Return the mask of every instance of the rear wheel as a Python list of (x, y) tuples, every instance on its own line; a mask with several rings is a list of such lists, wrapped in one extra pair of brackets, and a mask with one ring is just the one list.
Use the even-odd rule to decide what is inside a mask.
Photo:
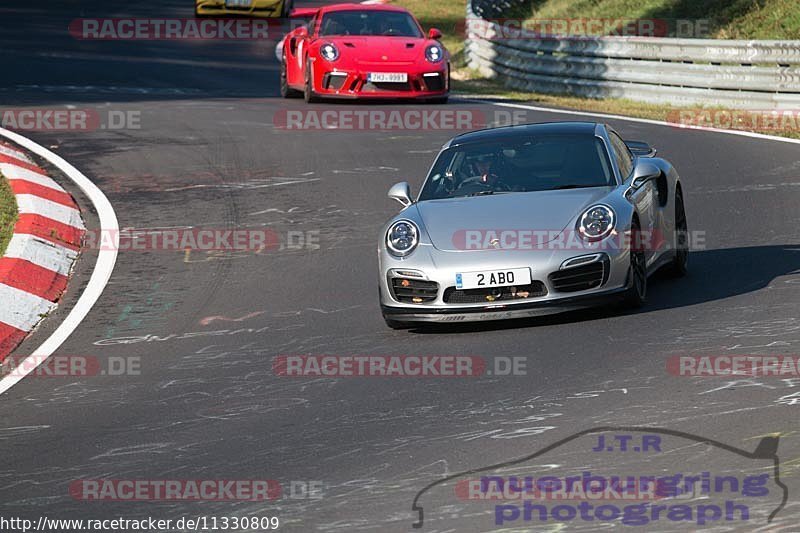
[(678, 278), (686, 275), (688, 271), (689, 239), (688, 234), (688, 227), (682, 194), (679, 190), (675, 198), (675, 229), (676, 251), (674, 259), (665, 269), (668, 274)]
[(643, 245), (641, 241), (641, 233), (638, 221), (633, 221), (631, 228), (632, 237), (631, 241), (630, 262), (628, 277), (629, 276), (630, 287), (626, 292), (624, 298), (624, 304), (630, 308), (640, 308), (645, 304), (647, 292), (647, 271), (645, 254)]
[(304, 98), (307, 103), (314, 103), (319, 101), (319, 99), (316, 95), (313, 90), (313, 76), (312, 65), (309, 60), (306, 65), (305, 81), (304, 90)]

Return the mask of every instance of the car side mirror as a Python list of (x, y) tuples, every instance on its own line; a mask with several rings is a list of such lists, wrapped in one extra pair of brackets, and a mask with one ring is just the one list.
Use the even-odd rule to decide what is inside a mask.
[(431, 28), (429, 31), (428, 35), (429, 39), (436, 40), (438, 40), (442, 38), (442, 33), (439, 29), (435, 28)]
[(410, 206), (413, 202), (411, 195), (411, 190), (408, 182), (400, 182), (391, 187), (388, 192), (388, 197), (398, 201), (405, 207)]
[(648, 143), (640, 141), (636, 141), (626, 140), (624, 142), (633, 155), (640, 157), (644, 157), (648, 158), (653, 157), (657, 154), (657, 150), (649, 145)]
[(304, 38), (308, 36), (308, 31), (307, 27), (303, 26), (302, 26), (296, 29), (295, 32), (295, 36), (300, 38)]
[(633, 171), (633, 176), (631, 182), (631, 187), (633, 190), (637, 190), (650, 181), (658, 178), (661, 174), (661, 169), (650, 161), (639, 161), (636, 165)]

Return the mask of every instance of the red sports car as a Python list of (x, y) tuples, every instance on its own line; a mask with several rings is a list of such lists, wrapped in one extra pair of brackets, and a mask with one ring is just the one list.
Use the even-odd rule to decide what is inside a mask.
[(313, 102), (323, 97), (346, 98), (410, 98), (442, 103), (446, 101), (449, 93), (449, 54), (440, 42), (441, 32), (433, 27), (426, 36), (418, 21), (404, 8), (386, 5), (338, 4), (320, 8), (313, 16), (308, 24), (295, 29), (284, 38), (281, 65), (281, 94), (285, 97), (304, 95), (306, 102)]

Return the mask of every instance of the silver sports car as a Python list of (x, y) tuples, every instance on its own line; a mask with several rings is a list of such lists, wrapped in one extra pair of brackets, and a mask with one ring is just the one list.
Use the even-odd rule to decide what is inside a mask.
[(517, 318), (565, 311), (619, 300), (634, 308), (645, 304), (648, 276), (663, 266), (676, 276), (686, 274), (688, 254), (688, 237), (682, 185), (675, 169), (644, 142), (624, 141), (609, 125), (583, 122), (560, 122), (494, 128), (459, 135), (447, 143), (438, 155), (415, 201), (406, 182), (392, 186), (388, 195), (405, 206), (384, 228), (379, 249), (379, 289), (382, 312), (388, 326), (399, 329), (420, 322), (461, 322)]

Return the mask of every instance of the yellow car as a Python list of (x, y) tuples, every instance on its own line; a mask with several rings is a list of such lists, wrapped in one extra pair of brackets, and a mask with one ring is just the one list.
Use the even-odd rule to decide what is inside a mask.
[(197, 17), (210, 16), (225, 16), (236, 15), (258, 17), (280, 17), (284, 18), (289, 16), (289, 14), (292, 9), (293, 0), (195, 0), (195, 13)]

